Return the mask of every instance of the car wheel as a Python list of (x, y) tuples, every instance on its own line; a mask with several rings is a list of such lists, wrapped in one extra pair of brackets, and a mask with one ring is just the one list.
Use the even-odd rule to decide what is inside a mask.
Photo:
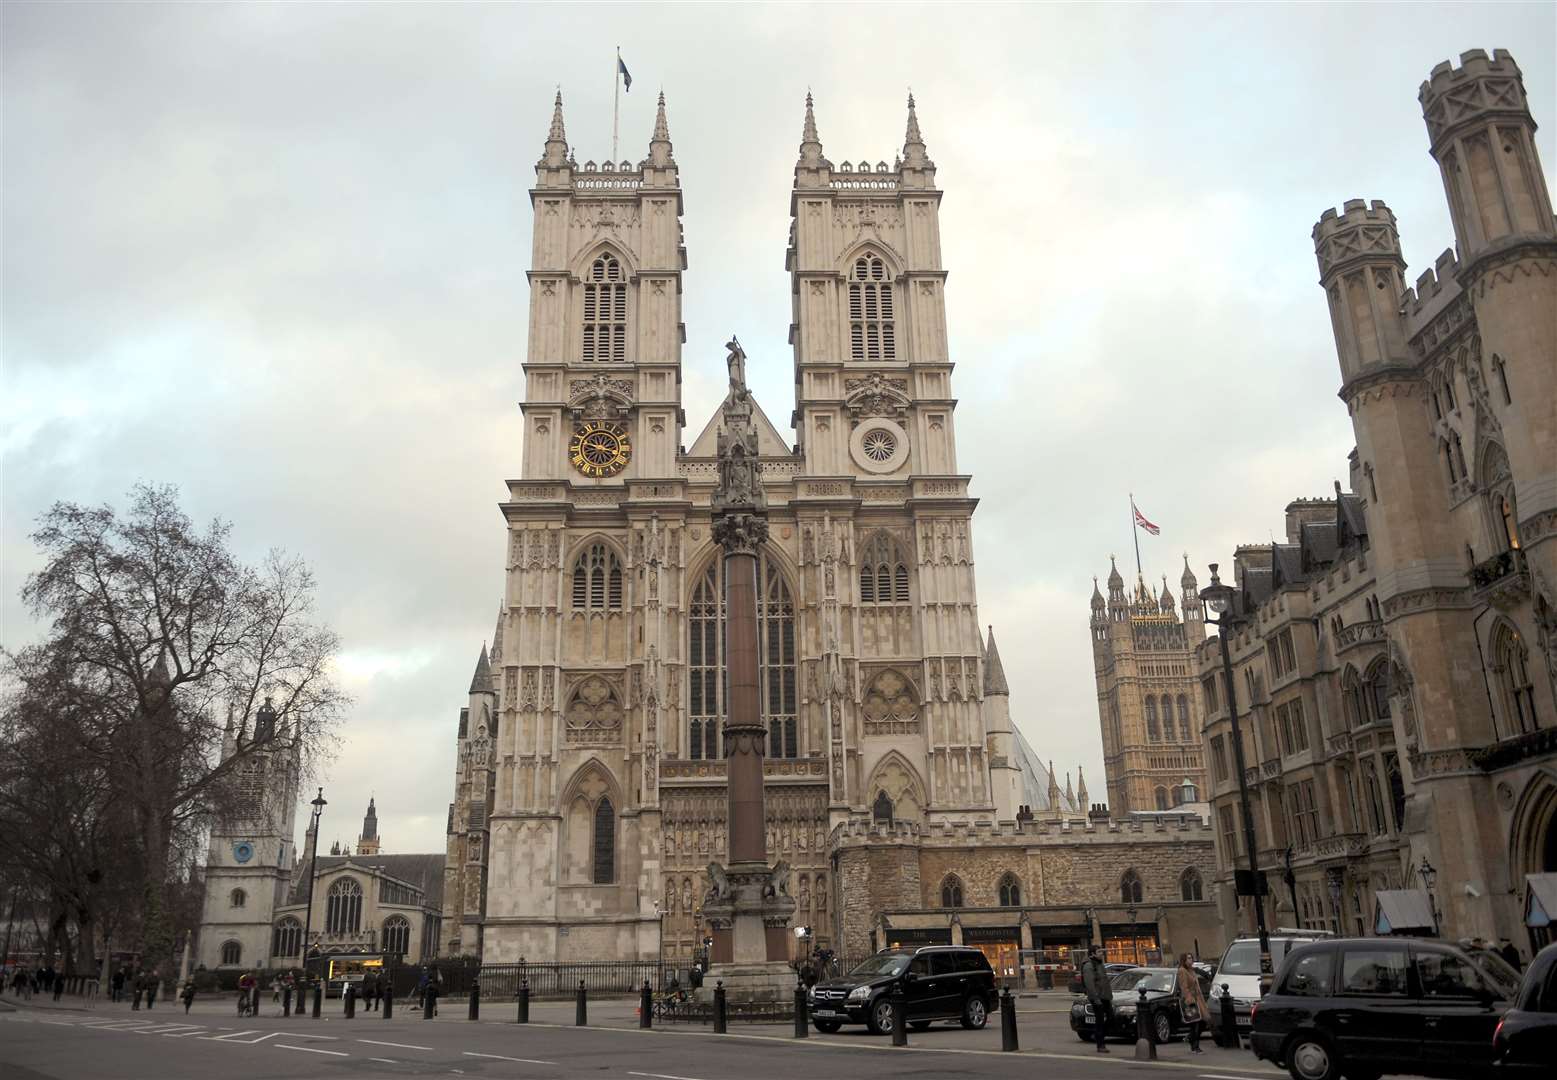
[(1173, 1037), (1171, 1018), (1165, 1012), (1159, 1011), (1154, 1016), (1152, 1021), (1155, 1040), (1159, 1045), (1168, 1043)]
[(871, 1033), (877, 1035), (890, 1034), (893, 1029), (894, 1012), (892, 1004), (889, 998), (884, 994), (870, 1007), (867, 1017), (867, 1026)]
[(841, 1027), (841, 1022), (834, 1020), (814, 1020), (813, 1023), (817, 1030), (823, 1033), (830, 1034), (838, 1032)]
[(921, 1032), (926, 1030), (930, 1027), (932, 1022), (928, 1020), (923, 1020), (919, 1021), (911, 1021), (908, 1025), (911, 1029), (917, 1032)]
[(971, 996), (965, 1002), (961, 1016), (961, 1023), (964, 1028), (972, 1030), (982, 1029), (986, 1024), (988, 1017), (987, 1005), (981, 996)]
[(1288, 1046), (1285, 1056), (1290, 1074), (1294, 1080), (1337, 1080), (1341, 1071), (1330, 1045), (1322, 1038), (1313, 1034), (1300, 1034)]

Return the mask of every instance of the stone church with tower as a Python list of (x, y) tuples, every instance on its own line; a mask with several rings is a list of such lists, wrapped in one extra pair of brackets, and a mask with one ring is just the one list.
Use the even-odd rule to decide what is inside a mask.
[[(770, 531), (757, 565), (759, 688), (764, 726), (767, 854), (790, 864), (795, 926), (810, 927), (813, 944), (856, 952), (897, 939), (958, 939), (979, 908), (1005, 908), (1002, 933), (1031, 945), (1045, 905), (1081, 904), (1062, 918), (1086, 925), (1083, 876), (1104, 871), (1112, 897), (1137, 848), (1192, 870), (1214, 866), (1209, 830), (1141, 832), (1086, 818), (1086, 797), (1060, 785), (1015, 728), (999, 654), (977, 618), (969, 480), (958, 468), (936, 175), (910, 97), (904, 143), (894, 162), (833, 162), (825, 156), (808, 94), (791, 198), (788, 253), (796, 395), (792, 445), (754, 400), (752, 418)], [(725, 602), (718, 550), (710, 533), (719, 415), (686, 437), (681, 392), (685, 271), (680, 180), (661, 95), (647, 156), (638, 162), (579, 162), (567, 141), (560, 92), (530, 194), (534, 217), (520, 476), (507, 482), (505, 586), (490, 650), (483, 647), (459, 721), (455, 792), (449, 814), (441, 951), (501, 962), (689, 957), (705, 933), (706, 866), (725, 859)], [(1118, 869), (1074, 856), (1094, 840), (1124, 860)], [(1044, 844), (1065, 845), (1066, 858), (1045, 864)], [(1161, 896), (1180, 902), (1177, 868)]]

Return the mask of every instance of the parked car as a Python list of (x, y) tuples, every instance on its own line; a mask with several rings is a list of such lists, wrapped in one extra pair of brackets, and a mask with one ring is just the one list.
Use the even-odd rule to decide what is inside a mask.
[(1382, 1073), (1463, 1078), (1490, 1070), (1494, 1033), (1509, 1001), (1465, 950), (1445, 942), (1374, 937), (1326, 941), (1292, 948), (1278, 972), (1272, 991), (1254, 1007), (1251, 1045), (1256, 1056), (1287, 1068), (1294, 1080), (1376, 1080)]
[[(1176, 967), (1129, 967), (1111, 977), (1110, 984), (1114, 994), (1112, 1016), (1105, 1033), (1106, 1037), (1136, 1040), (1140, 990), (1145, 989), (1154, 1041), (1161, 1044), (1181, 1036), (1186, 1028), (1175, 993)], [(1073, 1002), (1070, 1012), (1070, 1027), (1083, 1042), (1095, 1039), (1096, 1019), (1092, 1005), (1084, 998)]]
[(892, 990), (903, 989), (906, 1023), (915, 1030), (923, 1030), (936, 1020), (958, 1020), (967, 1029), (984, 1028), (990, 1011), (996, 1007), (997, 997), (994, 975), (986, 956), (976, 948), (956, 946), (885, 949), (866, 960), (844, 976), (814, 985), (807, 995), (814, 1026), (824, 1033), (836, 1032), (845, 1023), (864, 1023), (874, 1035), (890, 1033), (894, 1022)]
[[(1246, 1036), (1250, 1027), (1251, 1009), (1260, 998), (1260, 950), (1258, 937), (1242, 937), (1231, 943), (1216, 968), (1207, 997), (1208, 1010), (1207, 1023), (1214, 1041), (1220, 1046), (1224, 1044), (1221, 1010), (1224, 985), (1232, 995), (1237, 1026), (1240, 1036)], [(1288, 951), (1293, 947), (1334, 936), (1326, 931), (1296, 931), (1279, 929), (1269, 934), (1272, 968), (1273, 973), (1279, 969)]]
[(1544, 948), (1532, 961), (1514, 998), (1512, 1007), (1506, 1012), (1494, 1032), (1492, 1054), (1496, 1070), (1511, 1077), (1549, 1076), (1557, 1059), (1557, 943)]
[[(1081, 973), (1078, 967), (1073, 973), (1069, 982), (1069, 992), (1076, 995), (1084, 994), (1084, 988)], [(1106, 963), (1105, 969), (1110, 978), (1119, 973), (1130, 970), (1137, 966), (1132, 964), (1116, 963)]]

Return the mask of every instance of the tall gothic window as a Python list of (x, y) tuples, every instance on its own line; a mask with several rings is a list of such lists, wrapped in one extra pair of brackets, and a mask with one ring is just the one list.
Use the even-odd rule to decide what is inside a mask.
[(621, 610), (623, 606), (623, 573), (621, 563), (614, 551), (605, 543), (595, 543), (580, 555), (574, 565), (572, 580), (572, 605), (575, 610)]
[(615, 813), (609, 798), (602, 796), (595, 808), (593, 844), (593, 884), (611, 884), (615, 879)]
[(1188, 743), (1192, 740), (1188, 705), (1186, 695), (1180, 693), (1176, 699), (1179, 727), (1180, 741)]
[(327, 895), (326, 932), (334, 934), (356, 933), (360, 930), (363, 898), (362, 887), (356, 879), (345, 876), (332, 884)]
[[(758, 565), (759, 681), (761, 705), (769, 735), (768, 756), (774, 758), (798, 757), (796, 637), (794, 595), (774, 559), (764, 554)], [(719, 757), (719, 735), (727, 691), (724, 664), (725, 643), (722, 560), (716, 558), (693, 590), (689, 611), (689, 756), (694, 759)]]
[(1181, 899), (1186, 902), (1193, 901), (1199, 901), (1203, 899), (1203, 882), (1199, 872), (1194, 866), (1185, 869), (1181, 875), (1180, 883), (1181, 887)]
[(1342, 678), (1343, 713), (1348, 727), (1354, 729), (1361, 726), (1367, 722), (1361, 681), (1355, 669), (1348, 666)]
[(963, 887), (959, 878), (955, 875), (948, 874), (943, 880), (941, 886), (941, 908), (959, 908), (963, 906)]
[(1021, 884), (1014, 874), (1008, 873), (1001, 878), (998, 888), (999, 903), (1001, 907), (1021, 907)]
[(1501, 623), (1494, 634), (1492, 654), (1503, 712), (1510, 730), (1508, 734), (1519, 734), (1535, 730), (1538, 725), (1534, 708), (1533, 685), (1528, 673), (1527, 650), (1518, 631), (1505, 623)]
[(851, 359), (863, 362), (888, 362), (896, 360), (892, 279), (883, 260), (872, 252), (856, 258), (849, 280), (849, 310), (851, 330)]
[(877, 532), (866, 545), (860, 559), (860, 600), (864, 605), (908, 604), (910, 599), (909, 574), (907, 564), (893, 538), (884, 532)]
[(241, 963), (242, 949), (240, 942), (230, 940), (222, 944), (220, 954), (221, 958), (220, 963), (225, 966), (235, 966)]
[(1170, 799), (1168, 791), (1165, 786), (1157, 786), (1154, 791), (1154, 800), (1155, 806), (1158, 811), (1165, 811), (1169, 809)]
[(1121, 880), (1120, 887), (1121, 901), (1126, 904), (1139, 904), (1143, 898), (1143, 887), (1139, 874), (1132, 868), (1124, 872)]
[(1389, 696), (1391, 691), (1388, 664), (1381, 659), (1370, 668), (1366, 679), (1372, 716), (1373, 720), (1388, 720), (1391, 715)]
[(1160, 736), (1156, 701), (1154, 697), (1148, 696), (1145, 700), (1145, 711), (1148, 741), (1153, 742), (1159, 741)]
[(410, 923), (403, 915), (392, 915), (383, 922), (381, 952), (403, 955), (409, 953), (410, 935)]
[(620, 263), (611, 254), (601, 254), (591, 265), (584, 287), (581, 359), (586, 362), (626, 362), (627, 296), (626, 275)]
[(295, 957), (300, 954), (303, 929), (302, 924), (295, 918), (288, 916), (277, 920), (273, 928), (272, 955), (276, 957)]

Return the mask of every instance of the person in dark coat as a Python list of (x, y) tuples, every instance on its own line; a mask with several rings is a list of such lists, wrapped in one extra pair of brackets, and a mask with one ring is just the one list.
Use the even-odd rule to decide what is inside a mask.
[(1106, 1032), (1113, 1013), (1111, 984), (1104, 960), (1101, 946), (1093, 945), (1081, 969), (1083, 988), (1094, 1014), (1094, 1030), (1097, 1053), (1110, 1053), (1105, 1043)]
[(126, 978), (126, 974), (125, 969), (121, 968), (114, 972), (111, 978), (111, 995), (110, 1000), (116, 1003), (122, 1000), (123, 989)]
[(195, 996), (195, 986), (192, 978), (185, 982), (180, 994), (180, 998), (183, 1002), (186, 1014), (188, 1014)]
[(142, 970), (134, 975), (132, 981), (133, 993), (132, 1011), (139, 1011), (146, 991), (146, 974)]
[(158, 972), (154, 971), (147, 976), (147, 987), (146, 1006), (148, 1010), (153, 1008), (158, 988), (159, 980), (159, 976)]

